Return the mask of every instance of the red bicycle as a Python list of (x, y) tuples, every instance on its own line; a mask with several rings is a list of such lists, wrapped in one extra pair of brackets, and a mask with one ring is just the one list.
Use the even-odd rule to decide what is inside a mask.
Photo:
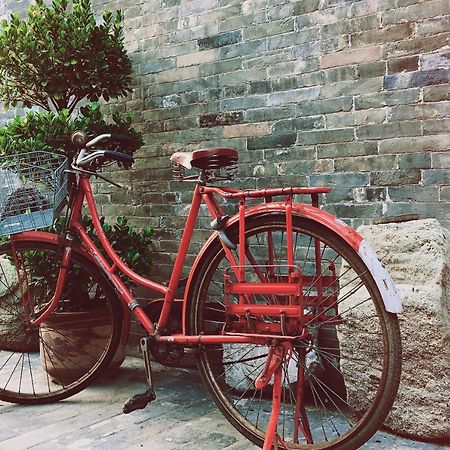
[[(194, 182), (193, 198), (169, 281), (163, 285), (133, 272), (119, 258), (103, 232), (90, 181), (107, 162), (132, 163), (132, 156), (115, 151), (98, 149), (102, 143), (127, 142), (127, 137), (105, 134), (88, 141), (78, 132), (73, 138), (80, 152), (68, 171), (63, 159), (39, 153), (21, 156), (1, 165), (0, 178), (8, 178), (9, 195), (14, 201), (1, 200), (0, 233), (12, 235), (0, 247), (0, 400), (18, 403), (44, 403), (64, 399), (87, 387), (110, 363), (124, 334), (125, 317), (131, 312), (147, 331), (141, 342), (149, 387), (145, 393), (134, 396), (124, 407), (126, 412), (141, 408), (155, 398), (151, 371), (150, 352), (169, 359), (188, 351), (196, 354), (201, 378), (223, 415), (247, 438), (265, 449), (357, 449), (374, 434), (387, 416), (397, 392), (401, 368), (401, 342), (396, 315), (402, 307), (391, 278), (368, 245), (356, 231), (319, 207), (319, 195), (331, 191), (325, 187), (302, 187), (241, 190), (211, 184), (235, 179), (238, 153), (230, 148), (210, 148), (172, 155), (177, 180)], [(200, 210), (211, 216), (211, 236), (202, 247), (185, 280), (179, 281)], [(61, 234), (28, 230), (49, 224), (64, 205), (66, 174), (71, 171), (66, 224)], [(124, 278), (160, 294), (161, 299), (146, 305), (125, 285)], [(102, 251), (95, 244), (82, 223), (82, 208), (86, 202)], [(80, 336), (62, 320), (75, 300), (80, 314), (71, 321), (84, 330)], [(297, 203), (297, 196), (311, 197), (311, 204)], [(88, 325), (101, 313), (101, 324)], [(233, 215), (226, 214), (237, 202), (237, 212)], [(157, 309), (157, 320), (150, 320)]]

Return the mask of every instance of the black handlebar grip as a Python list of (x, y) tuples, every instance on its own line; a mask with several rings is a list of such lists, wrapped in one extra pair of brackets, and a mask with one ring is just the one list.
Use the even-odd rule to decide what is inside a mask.
[(106, 150), (104, 153), (104, 157), (108, 159), (116, 161), (127, 164), (131, 164), (135, 161), (134, 160), (133, 156), (123, 153), (114, 151)]

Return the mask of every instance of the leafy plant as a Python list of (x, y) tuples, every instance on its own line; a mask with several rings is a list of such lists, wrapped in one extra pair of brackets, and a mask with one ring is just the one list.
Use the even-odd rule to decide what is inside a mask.
[(134, 137), (136, 141), (136, 145), (122, 145), (120, 150), (131, 154), (143, 144), (142, 135), (132, 128), (132, 114), (114, 113), (112, 117), (112, 122), (106, 120), (98, 103), (94, 103), (80, 108), (80, 114), (73, 119), (70, 115), (68, 110), (63, 110), (58, 113), (50, 112), (42, 113), (30, 110), (24, 117), (15, 116), (4, 128), (0, 128), (0, 152), (3, 156), (34, 151), (47, 151), (66, 155), (71, 159), (74, 155), (75, 151), (70, 139), (72, 133), (77, 130), (92, 134), (111, 133), (125, 134)]
[(71, 10), (67, 0), (53, 0), (50, 6), (42, 0), (37, 0), (29, 8), (27, 18), (22, 20), (17, 13), (11, 15), (9, 21), (5, 19), (0, 22), (0, 99), (7, 108), (21, 102), (24, 107), (38, 106), (44, 110), (60, 112), (66, 110), (71, 114), (81, 100), (86, 98), (90, 101), (96, 101), (102, 97), (107, 101), (111, 98), (123, 96), (130, 92), (131, 72), (131, 64), (123, 44), (123, 15), (120, 10), (114, 14), (108, 11), (104, 11), (102, 23), (98, 24), (91, 8), (91, 0), (74, 0)]
[[(118, 217), (116, 222), (112, 225), (106, 222), (104, 218), (101, 219), (102, 227), (108, 239), (113, 245), (120, 258), (132, 269), (141, 274), (150, 271), (152, 264), (152, 254), (151, 247), (153, 231), (151, 227), (146, 227), (139, 233), (129, 225), (127, 219), (123, 217)], [(78, 273), (81, 269), (76, 266), (72, 266), (65, 286), (63, 298), (59, 305), (59, 310), (64, 312), (75, 311), (97, 310), (103, 306), (103, 298), (97, 292), (93, 295), (94, 286), (87, 286), (82, 281), (86, 278), (86, 274)], [(47, 289), (48, 286), (55, 286), (59, 271), (56, 266), (60, 262), (51, 259), (50, 254), (39, 250), (31, 251), (31, 250), (22, 255), (24, 262), (28, 268), (31, 285), (38, 290)], [(87, 230), (89, 235), (97, 246), (99, 241), (90, 218), (86, 215), (83, 219), (83, 223)], [(59, 221), (47, 231), (58, 233), (63, 230), (63, 223)], [(52, 296), (53, 292), (46, 294)]]

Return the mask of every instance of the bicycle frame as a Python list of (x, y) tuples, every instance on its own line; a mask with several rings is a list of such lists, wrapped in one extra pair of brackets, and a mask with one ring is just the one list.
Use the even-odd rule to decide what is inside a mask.
[[(292, 235), (292, 216), (296, 215), (310, 219), (322, 225), (343, 238), (358, 252), (364, 239), (349, 226), (338, 220), (332, 215), (318, 208), (318, 197), (320, 193), (330, 192), (331, 188), (279, 188), (259, 190), (239, 190), (230, 188), (207, 186), (199, 183), (195, 185), (190, 209), (170, 278), (167, 286), (157, 283), (134, 272), (122, 261), (112, 247), (102, 229), (89, 178), (81, 176), (72, 203), (68, 229), (79, 235), (84, 246), (83, 250), (103, 271), (114, 286), (120, 299), (132, 312), (149, 334), (154, 336), (156, 341), (174, 343), (183, 345), (229, 343), (266, 343), (268, 339), (280, 338), (280, 335), (257, 334), (233, 335), (229, 334), (193, 336), (189, 335), (186, 325), (187, 308), (191, 287), (197, 274), (202, 257), (212, 243), (217, 238), (218, 232), (214, 232), (205, 244), (196, 259), (190, 272), (183, 300), (183, 326), (182, 333), (165, 336), (163, 330), (167, 327), (170, 314), (201, 204), (205, 204), (212, 220), (223, 217), (224, 213), (216, 197), (238, 200), (238, 213), (226, 221), (226, 230), (237, 223), (239, 230), (239, 262), (225, 243), (221, 241), (225, 253), (241, 285), (239, 294), (242, 301), (254, 286), (245, 286), (243, 270), (246, 256), (245, 239), (245, 225), (246, 219), (266, 214), (280, 213), (286, 215), (286, 228), (289, 249), (289, 240)], [(136, 284), (161, 294), (164, 298), (161, 313), (156, 327), (118, 275), (119, 270)], [(56, 307), (63, 288), (72, 246), (72, 242), (65, 242), (62, 263), (58, 279), (58, 287), (47, 310), (31, 324), (36, 327), (48, 317)], [(109, 263), (88, 235), (82, 224), (82, 207), (86, 203), (101, 244), (112, 263)], [(59, 238), (48, 233), (36, 232), (26, 232), (14, 236), (13, 241), (37, 238), (57, 242)], [(312, 205), (292, 202), (293, 195), (311, 195)], [(258, 198), (264, 202), (247, 208), (246, 198)], [(286, 284), (283, 291), (277, 294), (294, 295)], [(294, 265), (292, 252), (288, 251), (288, 265)], [(272, 201), (275, 196), (284, 196), (284, 201)], [(293, 340), (296, 336), (282, 336), (286, 340)], [(273, 288), (278, 290), (284, 287), (278, 286)]]
[[(378, 285), (382, 284), (389, 291), (390, 278), (361, 236), (351, 228), (330, 214), (319, 209), (319, 193), (330, 192), (330, 188), (279, 188), (259, 190), (246, 190), (209, 186), (199, 183), (195, 185), (191, 205), (171, 274), (167, 286), (135, 273), (117, 255), (102, 229), (89, 177), (80, 176), (71, 196), (70, 213), (65, 237), (43, 232), (25, 232), (11, 237), (13, 252), (15, 243), (30, 240), (55, 243), (61, 248), (61, 262), (55, 292), (46, 309), (35, 319), (30, 321), (30, 327), (37, 327), (53, 313), (61, 297), (69, 267), (72, 251), (78, 251), (90, 258), (103, 272), (114, 287), (118, 296), (143, 326), (154, 342), (184, 345), (255, 344), (269, 347), (266, 363), (255, 383), (256, 389), (262, 390), (273, 377), (273, 406), (264, 443), (265, 450), (277, 445), (277, 427), (282, 391), (282, 361), (291, 357), (293, 348), (300, 340), (308, 338), (308, 324), (320, 316), (307, 311), (312, 300), (319, 311), (334, 306), (326, 303), (328, 298), (324, 288), (332, 286), (333, 294), (339, 290), (333, 285), (336, 275), (325, 275), (322, 268), (322, 257), (319, 240), (313, 237), (313, 243), (316, 273), (305, 275), (295, 266), (293, 244), (294, 216), (304, 218), (340, 236), (361, 256)], [(219, 240), (230, 266), (225, 271), (224, 281), (225, 317), (230, 314), (237, 316), (275, 316), (281, 319), (275, 323), (264, 324), (265, 328), (226, 328), (226, 322), (220, 334), (191, 335), (186, 322), (195, 283), (205, 257), (212, 245), (216, 245)], [(246, 224), (250, 219), (281, 214), (285, 217), (281, 228), (286, 235), (286, 264), (276, 264), (288, 268), (278, 279), (270, 274), (271, 266), (275, 268), (271, 230), (267, 236), (268, 247), (267, 276), (262, 273), (246, 242)], [(198, 255), (190, 271), (183, 299), (182, 333), (168, 334), (169, 318), (202, 202), (205, 205), (213, 222), (218, 224)], [(119, 272), (138, 285), (163, 295), (162, 307), (157, 324), (153, 322), (119, 276)], [(299, 400), (295, 412), (295, 421), (308, 442), (312, 441), (302, 402), (304, 371), (298, 364), (298, 381), (296, 396)], [(89, 236), (82, 223), (82, 208), (86, 204), (101, 245), (106, 254), (106, 258)], [(238, 201), (238, 213), (232, 217), (226, 217), (217, 197)], [(272, 302), (263, 305), (250, 301), (253, 294), (265, 294), (269, 296), (283, 296), (286, 300), (282, 303)], [(315, 284), (316, 292), (309, 297), (303, 294), (302, 277), (307, 284)], [(294, 195), (310, 195), (312, 205), (293, 202)], [(247, 282), (245, 270), (247, 260), (258, 281)], [(324, 316), (328, 324), (339, 324), (340, 319), (336, 306), (335, 317)], [(238, 237), (237, 245), (229, 240), (225, 232), (232, 229)], [(237, 303), (227, 303), (227, 296), (231, 293), (238, 299)], [(293, 329), (286, 328), (286, 321), (295, 319), (296, 325)], [(260, 203), (249, 207), (246, 199), (260, 199)], [(74, 236), (79, 236), (82, 246), (74, 242)], [(400, 304), (394, 297), (394, 310)], [(390, 303), (383, 297), (388, 312)], [(281, 201), (274, 201), (274, 197), (283, 197)], [(235, 245), (237, 256), (231, 251)]]

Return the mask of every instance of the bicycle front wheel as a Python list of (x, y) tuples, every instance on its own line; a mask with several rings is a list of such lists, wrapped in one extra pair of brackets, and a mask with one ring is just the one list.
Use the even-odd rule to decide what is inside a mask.
[(13, 245), (10, 241), (0, 245), (0, 400), (25, 404), (46, 403), (64, 399), (82, 390), (95, 379), (111, 361), (118, 347), (122, 326), (122, 310), (106, 278), (90, 260), (73, 250), (69, 269), (61, 298), (55, 311), (36, 328), (28, 325), (45, 311), (56, 289), (61, 257), (57, 245), (39, 242), (18, 242)]
[[(230, 276), (230, 265), (219, 242), (206, 256), (195, 283), (190, 318), (192, 334), (220, 334), (222, 330), (243, 333), (262, 333), (283, 335), (300, 336), (292, 344), (291, 352), (282, 361), (281, 404), (276, 433), (276, 448), (301, 449), (305, 448), (355, 450), (370, 438), (381, 425), (392, 406), (399, 384), (401, 363), (401, 349), (399, 329), (395, 315), (386, 312), (381, 296), (371, 275), (360, 257), (343, 239), (312, 221), (294, 217), (292, 248), (296, 269), (300, 275), (305, 320), (285, 316), (282, 307), (279, 315), (258, 313), (237, 314), (228, 306), (239, 303), (239, 295), (227, 294), (228, 304), (224, 303), (224, 279)], [(203, 380), (217, 405), (226, 417), (239, 431), (256, 444), (262, 446), (272, 410), (272, 381), (263, 389), (255, 389), (255, 381), (267, 365), (269, 344), (224, 344), (199, 348), (198, 366)], [(256, 282), (277, 282), (285, 280), (294, 270), (287, 265), (286, 221), (282, 215), (273, 215), (249, 220), (246, 229), (246, 280)], [(288, 295), (258, 293), (246, 296), (244, 303), (271, 306), (293, 304)], [(236, 241), (237, 233), (230, 232), (230, 239)]]

